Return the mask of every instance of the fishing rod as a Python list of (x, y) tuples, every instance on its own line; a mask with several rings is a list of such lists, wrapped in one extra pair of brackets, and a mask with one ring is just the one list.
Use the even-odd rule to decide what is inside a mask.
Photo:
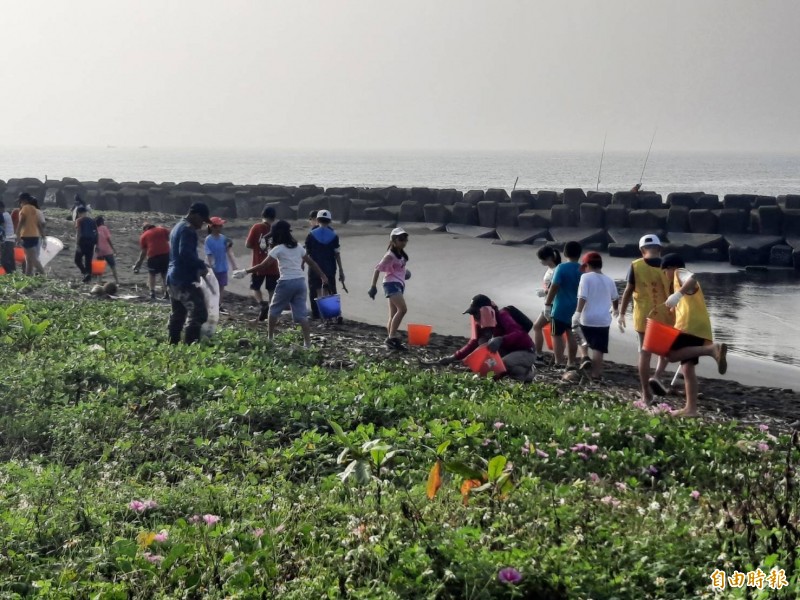
[(607, 131), (605, 135), (604, 134), (603, 148), (602, 148), (600, 164), (598, 172), (596, 188), (596, 191), (599, 191), (599, 186), (601, 175), (603, 161), (606, 142), (607, 136)]
[(649, 157), (657, 131), (657, 127), (656, 127), (652, 136), (651, 141), (644, 163), (639, 182), (639, 186), (641, 186), (644, 174)]

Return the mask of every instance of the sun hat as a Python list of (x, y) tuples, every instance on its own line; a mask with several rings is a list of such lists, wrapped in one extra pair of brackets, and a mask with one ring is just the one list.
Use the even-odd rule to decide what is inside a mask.
[(223, 219), (215, 216), (216, 217), (211, 217), (209, 221), (211, 225), (220, 226), (224, 225), (227, 222)]
[(393, 229), (390, 235), (390, 238), (394, 238), (403, 235), (408, 235), (408, 233), (403, 229), (399, 227)]
[(472, 298), (470, 306), (461, 314), (477, 314), (480, 308), (488, 306), (491, 306), (492, 302), (488, 296), (482, 294), (478, 294)]
[(662, 244), (658, 236), (654, 234), (646, 234), (640, 238), (639, 243), (639, 247), (642, 248), (646, 246), (657, 246), (661, 247)]
[(316, 217), (318, 220), (323, 219), (330, 221), (332, 220), (331, 212), (328, 210), (324, 210), (324, 209), (318, 211)]

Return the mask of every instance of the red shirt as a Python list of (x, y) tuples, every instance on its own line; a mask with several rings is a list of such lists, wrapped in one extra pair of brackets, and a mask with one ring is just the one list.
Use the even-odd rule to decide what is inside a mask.
[(139, 241), (141, 249), (146, 251), (147, 258), (168, 254), (170, 250), (169, 241), (170, 231), (163, 227), (158, 226), (150, 229), (142, 233)]
[[(251, 267), (261, 263), (268, 256), (268, 249), (262, 250), (260, 244), (262, 238), (270, 233), (272, 225), (262, 222), (252, 226), (245, 243), (246, 247), (252, 248), (252, 258)], [(256, 270), (253, 274), (260, 275), (280, 276), (277, 262), (270, 267), (266, 267)]]

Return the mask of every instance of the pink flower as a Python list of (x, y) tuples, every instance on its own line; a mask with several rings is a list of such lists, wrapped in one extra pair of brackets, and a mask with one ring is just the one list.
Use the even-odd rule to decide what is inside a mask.
[(695, 500), (698, 500), (700, 496), (701, 495), (699, 491), (695, 490), (694, 490), (690, 493), (690, 497)]
[(597, 483), (600, 481), (600, 477), (595, 473), (593, 472), (589, 474), (589, 477), (592, 483)]
[(757, 446), (760, 451), (765, 452), (769, 450), (769, 446), (767, 443), (761, 442), (757, 444)]
[(769, 426), (765, 424), (760, 424), (759, 426), (759, 430), (763, 432), (765, 432), (769, 430)]
[(502, 422), (498, 421), (494, 423), (494, 428), (497, 430), (503, 429), (502, 428), (506, 425)]
[(516, 569), (512, 567), (508, 567), (501, 569), (498, 573), (498, 580), (503, 583), (514, 585), (520, 582), (522, 578), (522, 574)]
[(561, 449), (556, 449), (556, 456), (559, 457), (565, 454), (565, 451)]
[(219, 516), (210, 514), (205, 514), (202, 518), (206, 525), (211, 526), (212, 526), (219, 522), (222, 519)]
[(645, 434), (644, 436), (645, 440), (649, 442), (649, 443), (653, 443), (655, 442), (655, 438), (651, 435), (649, 434)]
[(548, 458), (549, 456), (547, 453), (539, 449), (536, 450), (536, 455), (541, 458)]
[(615, 485), (619, 490), (624, 492), (628, 490), (628, 487), (626, 483), (622, 482), (616, 482)]
[(163, 528), (160, 532), (155, 535), (154, 540), (156, 542), (162, 543), (166, 541), (168, 541), (167, 540), (169, 536), (168, 531), (164, 529)]
[(265, 531), (264, 528), (258, 528), (253, 531), (253, 536), (256, 538), (260, 538), (264, 535)]
[(151, 563), (156, 564), (160, 564), (164, 559), (164, 557), (160, 555), (153, 554), (149, 552), (145, 552), (144, 557)]

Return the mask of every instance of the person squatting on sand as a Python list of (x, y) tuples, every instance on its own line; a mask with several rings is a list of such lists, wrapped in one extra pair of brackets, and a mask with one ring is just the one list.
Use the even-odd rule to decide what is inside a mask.
[(345, 277), (341, 261), (339, 237), (330, 225), (332, 220), (332, 216), (329, 210), (318, 210), (316, 216), (317, 226), (308, 233), (305, 242), (305, 248), (310, 257), (317, 263), (320, 268), (327, 276), (328, 282), (323, 291), (322, 283), (316, 273), (309, 271), (308, 278), (309, 298), (311, 309), (312, 319), (321, 319), (319, 308), (315, 300), (319, 296), (323, 296), (326, 289), (329, 294), (337, 294), (336, 281), (337, 267), (338, 265), (339, 279), (344, 285)]
[(207, 262), (210, 266), (219, 285), (220, 312), (224, 312), (221, 304), (224, 290), (228, 283), (228, 273), (232, 265), (233, 270), (238, 270), (232, 250), (233, 242), (229, 238), (222, 234), (222, 229), (226, 221), (219, 217), (211, 217), (208, 229), (209, 234), (206, 238), (204, 244), (204, 251), (207, 257)]
[(327, 276), (291, 235), (291, 228), (288, 222), (280, 220), (273, 225), (271, 234), (272, 246), (264, 262), (249, 268), (235, 271), (233, 275), (238, 279), (272, 263), (277, 263), (280, 275), (275, 291), (270, 304), (268, 320), (268, 339), (273, 340), (278, 319), (282, 311), (291, 306), (293, 321), (301, 326), (305, 348), (311, 348), (310, 326), (308, 320), (307, 289), (302, 267), (304, 263), (317, 273), (322, 283), (328, 284)]
[(43, 225), (40, 216), (35, 200), (28, 192), (22, 192), (17, 199), (20, 206), (15, 233), (16, 245), (24, 248), (25, 258), (25, 275), (39, 274), (44, 275), (44, 269), (38, 258), (38, 252), (40, 245), (45, 244)]
[(198, 255), (198, 231), (203, 225), (210, 222), (210, 213), (206, 204), (197, 202), (190, 206), (188, 214), (179, 221), (170, 232), (169, 243), (169, 266), (167, 276), (172, 308), (168, 326), (169, 340), (170, 344), (179, 344), (185, 323), (184, 343), (189, 344), (197, 342), (200, 337), (201, 327), (209, 318), (204, 296), (199, 286), (199, 280), (208, 273), (207, 265)]
[[(550, 246), (542, 246), (537, 252), (537, 256), (541, 264), (548, 267), (543, 277), (542, 288), (537, 291), (537, 296), (541, 298), (545, 298), (551, 285), (553, 274), (555, 269), (561, 262), (561, 256), (558, 250)], [(533, 338), (535, 349), (537, 355), (536, 359), (537, 363), (544, 364), (544, 343), (545, 345), (543, 330), (545, 326), (550, 326), (550, 322), (545, 316), (543, 309), (533, 325), (534, 336)]]
[(533, 381), (535, 355), (533, 341), (526, 330), (514, 317), (510, 308), (498, 309), (497, 305), (486, 295), (478, 294), (472, 298), (471, 304), (462, 314), (470, 314), (471, 334), (469, 341), (452, 355), (439, 359), (438, 364), (447, 365), (463, 360), (482, 344), (486, 344), (489, 351), (500, 353), (510, 377), (523, 381)]
[(75, 218), (74, 223), (77, 241), (74, 262), (82, 274), (84, 283), (90, 282), (92, 277), (92, 262), (94, 255), (94, 250), (98, 240), (98, 232), (96, 224), (93, 218), (88, 215), (88, 210), (85, 205), (80, 205), (75, 210)]
[[(272, 300), (279, 276), (278, 263), (273, 262), (252, 271), (250, 287), (254, 298), (259, 304), (259, 314), (256, 320), (263, 321), (268, 317), (270, 300)], [(251, 227), (244, 246), (252, 251), (251, 267), (255, 267), (264, 262), (268, 255), (269, 245), (269, 238), (272, 226), (276, 218), (276, 210), (272, 207), (268, 206), (263, 209), (261, 222), (255, 224)], [(261, 289), (262, 285), (267, 292), (267, 299), (265, 302)]]
[(639, 357), (638, 361), (641, 395), (641, 399), (646, 402), (652, 401), (652, 394), (654, 390), (660, 395), (666, 395), (666, 390), (660, 380), (663, 375), (668, 363), (664, 357), (659, 356), (654, 377), (650, 375), (652, 353), (644, 350), (642, 346), (648, 316), (667, 325), (672, 325), (674, 318), (671, 312), (662, 309), (670, 286), (667, 277), (661, 267), (662, 244), (657, 235), (648, 234), (640, 237), (639, 246), (643, 257), (632, 262), (626, 278), (627, 284), (622, 297), (618, 322), (620, 330), (624, 331), (626, 327), (626, 313), (629, 303), (633, 298), (633, 324), (638, 336)]
[(684, 376), (686, 402), (684, 408), (674, 414), (678, 416), (692, 417), (697, 416), (698, 383), (695, 368), (701, 356), (710, 356), (717, 362), (719, 375), (727, 372), (727, 344), (713, 343), (712, 327), (702, 290), (693, 273), (686, 270), (684, 260), (677, 254), (668, 254), (662, 258), (661, 267), (670, 282), (671, 295), (665, 300), (665, 305), (675, 311), (675, 328), (681, 332), (673, 343), (667, 356), (668, 362), (681, 362)]
[(390, 234), (390, 242), (386, 253), (376, 266), (368, 294), (373, 301), (377, 294), (377, 283), (380, 273), (384, 273), (383, 284), (384, 294), (388, 301), (389, 313), (387, 324), (387, 337), (385, 341), (386, 346), (392, 350), (402, 350), (406, 349), (399, 337), (398, 329), (407, 311), (407, 307), (404, 296), (405, 281), (411, 278), (411, 273), (406, 266), (409, 258), (405, 250), (408, 240), (408, 233), (401, 228), (394, 228)]
[(564, 364), (564, 345), (563, 334), (567, 332), (567, 369), (576, 369), (578, 343), (571, 331), (572, 318), (577, 306), (577, 295), (579, 282), (581, 275), (579, 261), (582, 249), (580, 243), (576, 241), (570, 241), (565, 244), (564, 253), (567, 261), (560, 264), (555, 268), (551, 285), (546, 295), (544, 315), (546, 319), (553, 320), (551, 325), (555, 359), (554, 364), (558, 366)]
[(106, 224), (103, 216), (98, 216), (95, 220), (97, 231), (96, 255), (98, 259), (105, 260), (112, 272), (115, 283), (119, 284), (118, 274), (116, 269), (115, 250), (111, 238), (111, 234), (110, 230)]
[(170, 261), (170, 230), (164, 227), (151, 224), (146, 222), (143, 226), (139, 241), (141, 252), (133, 268), (133, 273), (138, 274), (143, 261), (147, 259), (148, 279), (148, 285), (150, 293), (150, 299), (154, 301), (156, 297), (156, 275), (161, 276), (165, 299), (169, 299), (169, 293), (166, 279)]
[(572, 318), (572, 328), (580, 326), (592, 357), (585, 356), (581, 368), (590, 368), (591, 379), (601, 379), (604, 365), (604, 354), (608, 353), (610, 326), (612, 322), (612, 309), (614, 319), (619, 316), (618, 306), (619, 298), (616, 286), (613, 280), (602, 272), (603, 261), (601, 255), (596, 252), (587, 252), (580, 261), (582, 275), (579, 282), (577, 295), (578, 301), (576, 311)]

